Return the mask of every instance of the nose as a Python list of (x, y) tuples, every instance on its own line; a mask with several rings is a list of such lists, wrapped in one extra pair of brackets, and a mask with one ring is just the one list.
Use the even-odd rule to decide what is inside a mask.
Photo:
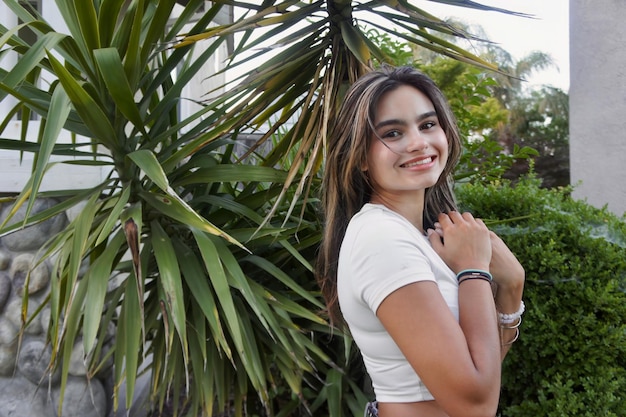
[(422, 131), (420, 131), (418, 127), (410, 130), (410, 134), (406, 136), (408, 140), (407, 149), (406, 147), (407, 152), (423, 151), (429, 147), (428, 141)]

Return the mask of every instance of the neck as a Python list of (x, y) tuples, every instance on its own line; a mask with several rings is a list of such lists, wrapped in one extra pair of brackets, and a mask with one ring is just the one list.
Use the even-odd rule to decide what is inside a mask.
[(407, 196), (405, 195), (400, 198), (396, 196), (385, 196), (375, 192), (370, 199), (370, 203), (383, 205), (393, 211), (401, 215), (414, 225), (421, 233), (424, 233), (423, 226), (424, 194)]

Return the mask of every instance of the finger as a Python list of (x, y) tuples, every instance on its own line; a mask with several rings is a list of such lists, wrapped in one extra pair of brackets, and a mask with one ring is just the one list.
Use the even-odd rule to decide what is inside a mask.
[(428, 229), (427, 232), (428, 238), (431, 244), (431, 245), (438, 254), (443, 247), (442, 237), (436, 232), (436, 231), (432, 229)]
[(467, 221), (472, 221), (476, 220), (472, 214), (473, 213), (468, 212), (464, 212), (462, 215), (462, 218)]
[[(466, 220), (464, 220), (462, 214), (457, 211), (450, 211), (447, 215), (450, 221), (450, 224), (457, 224), (462, 223)], [(446, 227), (446, 225), (442, 223), (442, 226)]]
[(439, 225), (442, 227), (446, 227), (452, 224), (452, 222), (450, 218), (450, 215), (445, 213), (441, 213), (438, 215)]

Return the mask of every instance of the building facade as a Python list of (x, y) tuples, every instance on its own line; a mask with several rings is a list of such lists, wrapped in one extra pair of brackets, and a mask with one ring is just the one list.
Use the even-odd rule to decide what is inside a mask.
[(574, 198), (584, 199), (594, 206), (599, 207), (607, 206), (609, 210), (620, 216), (626, 213), (626, 49), (624, 41), (626, 37), (626, 27), (622, 24), (626, 18), (626, 2), (622, 0), (570, 0), (570, 155), (571, 183), (575, 185)]

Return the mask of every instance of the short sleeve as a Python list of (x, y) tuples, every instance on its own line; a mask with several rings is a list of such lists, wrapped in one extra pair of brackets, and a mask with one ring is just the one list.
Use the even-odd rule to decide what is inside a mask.
[(406, 220), (393, 216), (388, 216), (379, 219), (375, 222), (362, 222), (355, 234), (349, 261), (351, 268), (351, 279), (355, 294), (375, 312), (386, 297), (396, 290), (411, 283), (422, 281), (436, 281), (429, 260), (419, 246), (419, 242), (424, 239), (417, 230)]

